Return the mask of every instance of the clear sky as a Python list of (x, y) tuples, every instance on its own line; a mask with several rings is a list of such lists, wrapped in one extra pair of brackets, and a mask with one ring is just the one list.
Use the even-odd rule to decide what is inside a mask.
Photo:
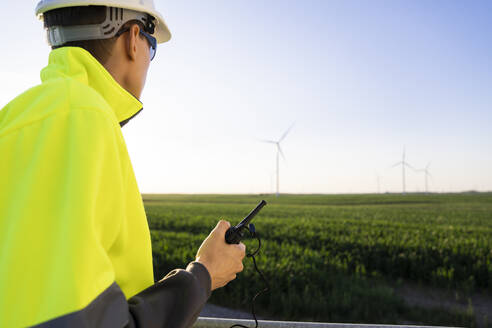
[[(258, 139), (278, 139), (294, 121), (294, 126), (281, 145), (287, 160), (280, 163), (280, 191), (293, 193), (348, 193), (377, 191), (376, 173), (381, 176), (381, 191), (401, 191), (401, 169), (389, 167), (399, 161), (406, 145), (408, 163), (420, 169), (431, 163), (429, 186), (432, 191), (492, 190), (492, 1), (412, 0), (363, 1), (297, 0), (194, 0), (164, 1), (156, 0), (156, 5), (163, 14), (173, 35), (170, 42), (159, 45), (156, 57), (151, 65), (143, 97), (144, 110), (123, 129), (141, 192), (184, 193), (257, 193), (274, 191), (275, 152), (274, 145), (262, 143)], [(41, 23), (34, 16), (35, 1), (8, 1), (1, 4), (0, 19), (8, 29), (1, 33), (0, 72), (0, 108), (18, 94), (39, 82), (39, 71), (46, 65), (49, 52)], [(424, 175), (408, 170), (407, 190), (424, 191)]]

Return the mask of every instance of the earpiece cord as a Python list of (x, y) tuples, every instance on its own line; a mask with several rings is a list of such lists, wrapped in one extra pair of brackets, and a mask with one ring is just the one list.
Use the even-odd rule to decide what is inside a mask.
[[(257, 266), (256, 260), (254, 256), (258, 253), (261, 247), (261, 241), (259, 237), (256, 233), (252, 233), (250, 230), (250, 234), (258, 239), (258, 248), (252, 253), (247, 254), (247, 256), (252, 258), (254, 265), (255, 268), (259, 275), (260, 275), (266, 286), (266, 288), (262, 290), (255, 294), (255, 295), (252, 299), (252, 314), (256, 324), (254, 328), (258, 328), (258, 321), (256, 317), (255, 310), (255, 301), (258, 296), (268, 291), (269, 291), (269, 286), (268, 282), (263, 274), (259, 269)], [(236, 324), (229, 327), (232, 328), (236, 327), (247, 328), (251, 328), (246, 326), (238, 324)]]

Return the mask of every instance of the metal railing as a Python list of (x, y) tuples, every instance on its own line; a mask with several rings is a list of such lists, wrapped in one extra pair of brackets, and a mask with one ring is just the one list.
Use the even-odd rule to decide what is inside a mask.
[[(278, 321), (258, 320), (259, 328), (281, 328), (279, 327), (288, 328), (436, 328), (436, 326), (400, 325), (365, 324), (330, 323), (303, 322), (285, 321)], [(255, 320), (233, 319), (214, 318), (206, 317), (199, 317), (195, 324), (194, 323), (193, 328), (228, 328), (235, 324), (240, 324), (249, 327), (255, 327)]]

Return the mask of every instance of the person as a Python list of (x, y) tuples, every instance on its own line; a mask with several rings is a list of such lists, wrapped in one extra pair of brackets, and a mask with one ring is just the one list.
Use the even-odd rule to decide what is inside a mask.
[(7, 104), (0, 113), (0, 327), (191, 327), (213, 291), (225, 285), (243, 270), (244, 244), (230, 245), (225, 242), (225, 232), (231, 225), (221, 219), (201, 245), (194, 260), (184, 269), (175, 269), (158, 281), (154, 281), (150, 234), (141, 195), (138, 188), (121, 129), (143, 109), (140, 98), (150, 63), (156, 52), (157, 44), (169, 41), (171, 35), (161, 15), (157, 11), (152, 0), (42, 0), (36, 8), (37, 15), (43, 20), (51, 50), (48, 64), (41, 72), (42, 83), (26, 91)]

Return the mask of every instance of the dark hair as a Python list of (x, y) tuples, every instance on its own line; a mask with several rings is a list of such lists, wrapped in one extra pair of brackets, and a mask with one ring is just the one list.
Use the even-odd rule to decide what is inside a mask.
[[(48, 11), (43, 14), (44, 26), (46, 28), (53, 26), (67, 26), (80, 25), (101, 24), (106, 18), (106, 6), (77, 6), (75, 7), (70, 7), (60, 8)], [(80, 47), (86, 50), (94, 56), (101, 64), (105, 64), (111, 55), (116, 41), (117, 37), (113, 37), (108, 39), (86, 40), (65, 42), (67, 43), (60, 46), (53, 46), (52, 49), (68, 46)], [(125, 23), (122, 27), (122, 29), (134, 23), (139, 23), (138, 21), (132, 21)], [(141, 23), (138, 25), (142, 28), (144, 24)]]

